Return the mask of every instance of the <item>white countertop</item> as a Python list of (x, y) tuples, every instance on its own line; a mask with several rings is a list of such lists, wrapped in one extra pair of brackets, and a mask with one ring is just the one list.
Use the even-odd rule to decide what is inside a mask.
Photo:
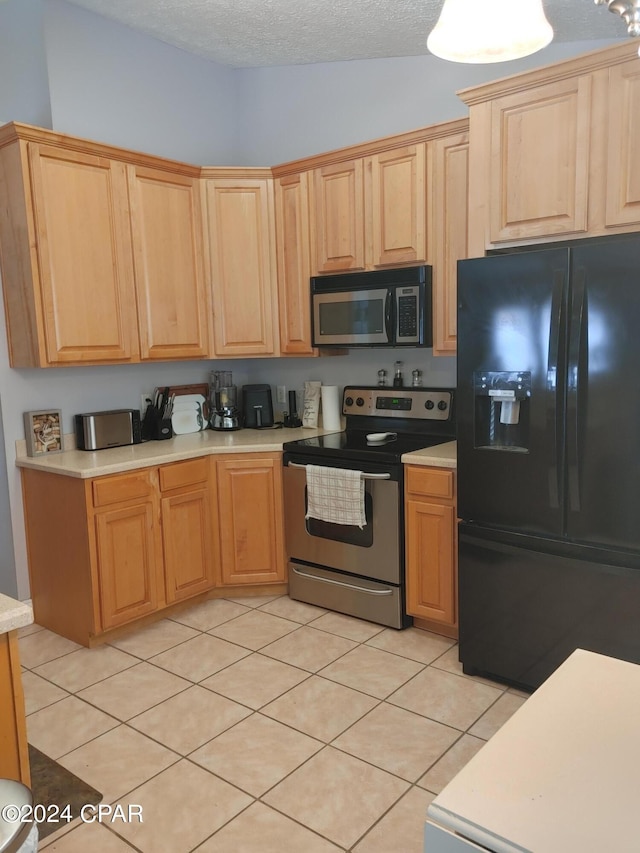
[(602, 853), (609, 850), (618, 853), (640, 849), (638, 821), (640, 750), (640, 666), (579, 649), (567, 659), (486, 744), (434, 800), (427, 811), (429, 819), (497, 853), (575, 853)]
[(170, 463), (204, 455), (240, 452), (280, 452), (285, 442), (308, 438), (328, 433), (334, 430), (301, 428), (289, 429), (279, 429), (222, 431), (206, 430), (195, 433), (176, 436), (170, 439), (95, 451), (69, 450), (49, 456), (31, 457), (19, 455), (16, 459), (16, 466), (80, 478), (88, 478)]
[[(196, 433), (177, 436), (165, 441), (151, 441), (140, 444), (97, 451), (69, 450), (49, 456), (31, 457), (22, 454), (16, 458), (16, 466), (79, 478), (89, 478), (171, 463), (203, 455), (242, 452), (277, 452), (282, 450), (284, 443), (330, 433), (336, 430), (302, 428), (282, 429), (261, 430), (245, 429), (230, 432), (207, 430)], [(413, 464), (452, 468), (456, 468), (456, 441), (402, 455), (402, 461)]]
[(443, 467), (455, 469), (457, 466), (457, 441), (452, 441), (443, 444), (407, 453), (402, 455), (401, 460), (404, 464), (420, 465), (432, 467)]
[(0, 635), (30, 624), (33, 622), (33, 613), (31, 605), (16, 600), (10, 597), (0, 593)]

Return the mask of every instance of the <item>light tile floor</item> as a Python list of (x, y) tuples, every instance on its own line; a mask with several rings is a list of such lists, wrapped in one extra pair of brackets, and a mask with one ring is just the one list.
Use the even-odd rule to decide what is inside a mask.
[(29, 741), (104, 794), (104, 804), (141, 805), (144, 822), (84, 823), (65, 825), (39, 844), (48, 853), (79, 853), (83, 851), (162, 853), (345, 853), (421, 853), (424, 819), (428, 803), (526, 699), (526, 695), (486, 680), (462, 675), (454, 641), (413, 628), (400, 632), (293, 601), (285, 596), (208, 601), (91, 651), (34, 625), (20, 631)]

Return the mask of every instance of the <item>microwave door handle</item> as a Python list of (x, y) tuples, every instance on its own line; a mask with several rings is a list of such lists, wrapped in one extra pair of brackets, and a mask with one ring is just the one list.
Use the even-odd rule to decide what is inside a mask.
[(388, 289), (386, 294), (385, 303), (385, 330), (387, 339), (387, 343), (392, 343), (394, 340), (394, 322), (393, 313), (394, 294), (392, 290)]

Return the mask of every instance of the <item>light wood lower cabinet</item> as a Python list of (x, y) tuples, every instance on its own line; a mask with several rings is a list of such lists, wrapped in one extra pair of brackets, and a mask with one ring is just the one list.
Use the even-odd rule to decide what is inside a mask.
[(165, 587), (167, 603), (180, 601), (210, 589), (214, 586), (218, 551), (217, 497), (210, 473), (210, 458), (202, 457), (197, 459), (162, 467), (159, 471), (165, 571)]
[(406, 466), (405, 473), (406, 565), (406, 580), (407, 612), (418, 619), (417, 623), (436, 631), (440, 630), (450, 636), (457, 636), (457, 584), (455, 472), (447, 469), (418, 466)]
[(30, 581), (35, 622), (83, 645), (95, 645), (107, 633), (157, 613), (168, 607), (203, 594), (215, 595), (215, 586), (227, 589), (279, 584), (278, 593), (284, 592), (285, 573), (281, 453), (245, 453), (202, 457), (95, 479), (81, 479), (22, 468)]
[(0, 636), (0, 778), (19, 781), (30, 787), (30, 775), (24, 697), (21, 676), (18, 642), (18, 632), (14, 629)]
[(230, 585), (285, 582), (282, 480), (282, 457), (280, 453), (221, 456), (216, 462), (218, 489), (221, 547), (221, 568), (219, 582), (223, 585)]
[(96, 566), (99, 592), (100, 624), (103, 632), (158, 610), (162, 593), (161, 554), (157, 526), (154, 522), (157, 502), (150, 483), (150, 494), (135, 501), (121, 504), (96, 512), (93, 517), (94, 525), (91, 534), (95, 536), (97, 562)]

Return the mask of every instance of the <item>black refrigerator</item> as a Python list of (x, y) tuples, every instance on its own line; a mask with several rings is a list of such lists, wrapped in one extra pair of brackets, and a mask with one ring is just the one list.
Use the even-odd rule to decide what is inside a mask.
[(640, 663), (640, 234), (577, 242), (573, 245), (504, 254), (458, 262), (458, 435), (459, 603), (460, 660), (466, 673), (483, 674), (526, 689), (536, 689), (577, 647)]

